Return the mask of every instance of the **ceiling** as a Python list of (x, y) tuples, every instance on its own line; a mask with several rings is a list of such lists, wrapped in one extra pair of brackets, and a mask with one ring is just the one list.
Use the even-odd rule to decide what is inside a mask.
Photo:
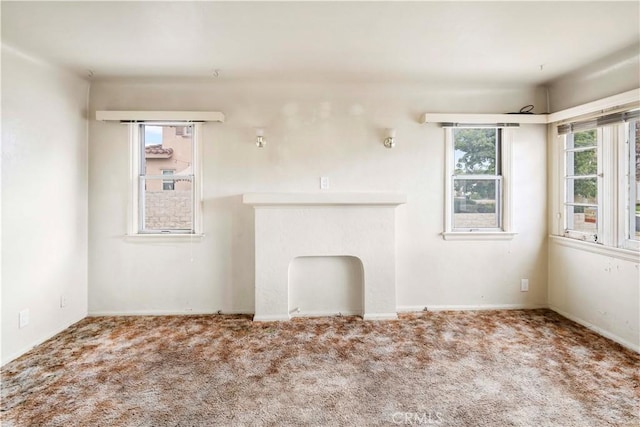
[(139, 77), (212, 77), (216, 69), (220, 79), (255, 78), (308, 80), (415, 81), (436, 83), (449, 81), (474, 83), (535, 85), (542, 84), (621, 50), (635, 49), (640, 39), (640, 2), (298, 2), (12, 2), (3, 0), (1, 4), (3, 44), (86, 76), (90, 69), (96, 78)]

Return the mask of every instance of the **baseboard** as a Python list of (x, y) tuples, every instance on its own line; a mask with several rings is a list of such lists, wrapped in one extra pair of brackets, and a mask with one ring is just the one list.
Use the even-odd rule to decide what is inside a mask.
[(640, 353), (640, 345), (637, 345), (626, 340), (593, 324), (589, 322), (565, 312), (553, 306), (549, 306), (550, 309), (555, 312), (566, 318), (575, 322), (591, 330), (602, 336), (611, 340), (621, 345), (626, 348), (636, 352), (636, 353)]
[(40, 345), (59, 334), (71, 326), (85, 318), (83, 317), (73, 321), (60, 329), (44, 336), (44, 338), (39, 339), (17, 351), (12, 353), (8, 357), (1, 361), (1, 367), (9, 363), (30, 351), (34, 348)]
[(363, 316), (363, 320), (369, 321), (388, 320), (394, 320), (398, 319), (397, 313), (395, 312), (391, 312), (393, 313), (377, 313), (369, 314), (365, 313)]
[(62, 330), (47, 337), (43, 339), (34, 342), (34, 343), (27, 346), (11, 354), (4, 360), (2, 360), (2, 367), (11, 362), (30, 351), (34, 348), (42, 344), (64, 330), (63, 328)]
[[(368, 315), (366, 314), (362, 317), (366, 320), (373, 320), (396, 319), (398, 313), (418, 312), (427, 311), (464, 311), (487, 310), (534, 309), (548, 308), (547, 304), (488, 304), (486, 305), (443, 305), (397, 306), (397, 313), (387, 313)], [(226, 314), (233, 314), (254, 315), (253, 310), (232, 310), (228, 311), (208, 310), (131, 310), (129, 311), (93, 311), (88, 313), (88, 317), (123, 316), (199, 315)], [(257, 316), (264, 321), (271, 321), (267, 319), (282, 320), (287, 320), (294, 317), (326, 317), (335, 316), (341, 314), (345, 316), (355, 316), (362, 315), (361, 311), (327, 312), (292, 313), (290, 317), (278, 315), (270, 316)]]
[(253, 314), (253, 310), (233, 310), (227, 311), (223, 310), (217, 311), (219, 310), (133, 310), (129, 311), (93, 311), (88, 313), (88, 317), (122, 316), (157, 316), (180, 315), (201, 315), (224, 314)]
[(253, 321), (260, 322), (267, 322), (282, 321), (286, 321), (290, 320), (290, 316), (288, 314), (286, 315), (254, 315), (253, 320)]
[(398, 306), (397, 308), (398, 312), (404, 313), (411, 312), (434, 311), (469, 311), (492, 310), (507, 310), (530, 309), (537, 309), (548, 308), (548, 305), (544, 304), (486, 304), (484, 305), (432, 305), (410, 306)]
[(362, 311), (343, 311), (339, 312), (331, 311), (313, 311), (311, 312), (295, 312), (291, 313), (290, 317), (293, 318), (319, 317), (326, 317), (347, 316), (362, 316)]

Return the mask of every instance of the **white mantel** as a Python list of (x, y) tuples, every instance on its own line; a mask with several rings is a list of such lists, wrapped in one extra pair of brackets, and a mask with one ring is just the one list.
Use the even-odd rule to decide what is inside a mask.
[(406, 195), (397, 193), (248, 193), (243, 195), (243, 203), (255, 206), (298, 205), (369, 205), (373, 206), (382, 205), (391, 205), (395, 206), (406, 203)]
[(289, 320), (290, 316), (288, 271), (291, 261), (298, 257), (313, 256), (356, 256), (362, 263), (364, 276), (363, 303), (365, 319), (397, 319), (396, 308), (395, 263), (396, 246), (395, 241), (395, 207), (406, 202), (406, 195), (396, 193), (328, 193), (251, 193), (243, 195), (243, 202), (255, 208), (255, 321)]

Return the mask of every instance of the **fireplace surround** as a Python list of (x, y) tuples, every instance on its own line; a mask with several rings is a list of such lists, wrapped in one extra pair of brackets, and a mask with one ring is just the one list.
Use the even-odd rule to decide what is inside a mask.
[(406, 202), (406, 195), (397, 193), (248, 193), (243, 195), (243, 203), (253, 206), (255, 211), (255, 310), (254, 321), (277, 321), (290, 319), (288, 270), (292, 260), (298, 257), (313, 256), (350, 256), (358, 258), (362, 264), (364, 280), (363, 299), (363, 319), (368, 320), (397, 318), (396, 307), (396, 248), (395, 215), (396, 207)]

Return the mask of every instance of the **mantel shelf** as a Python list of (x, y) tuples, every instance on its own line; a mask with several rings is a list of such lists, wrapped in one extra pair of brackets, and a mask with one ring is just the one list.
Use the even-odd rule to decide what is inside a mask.
[(315, 205), (398, 205), (406, 203), (406, 195), (399, 193), (339, 193), (248, 193), (243, 195), (243, 203), (255, 206), (267, 206), (288, 205), (290, 206)]
[(500, 123), (540, 124), (548, 124), (548, 114), (469, 114), (447, 113), (425, 113), (421, 118), (421, 123), (446, 123), (450, 122), (454, 123), (477, 124)]
[(103, 121), (122, 121), (126, 122), (135, 121), (181, 121), (204, 122), (218, 122), (223, 123), (225, 118), (223, 113), (214, 111), (112, 111), (100, 110), (96, 112), (96, 120)]

